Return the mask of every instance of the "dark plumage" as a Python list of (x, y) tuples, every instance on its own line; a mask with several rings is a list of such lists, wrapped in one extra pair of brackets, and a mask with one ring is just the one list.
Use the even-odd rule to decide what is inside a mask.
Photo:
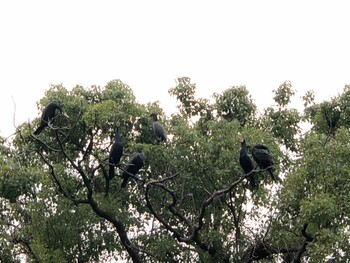
[(45, 127), (47, 127), (50, 121), (52, 123), (56, 115), (56, 110), (57, 110), (62, 114), (63, 112), (62, 108), (56, 103), (54, 102), (52, 102), (48, 104), (43, 111), (41, 118), (41, 122), (39, 127), (34, 131), (34, 135), (39, 135)]
[(269, 150), (266, 146), (258, 144), (252, 148), (252, 155), (255, 161), (261, 169), (267, 169), (267, 170), (270, 174), (273, 180), (276, 181), (274, 176), (273, 173), (273, 168), (274, 162), (273, 162), (271, 154)]
[(162, 125), (158, 122), (158, 118), (156, 113), (152, 113), (150, 116), (153, 120), (153, 128), (154, 132), (157, 137), (157, 141), (162, 142), (166, 142), (167, 138), (167, 135), (165, 130)]
[(123, 181), (121, 187), (124, 188), (126, 187), (128, 180), (131, 175), (134, 176), (137, 174), (140, 169), (144, 166), (145, 160), (144, 152), (145, 151), (141, 150), (133, 157), (132, 157), (126, 165), (125, 169), (122, 175), (123, 179)]
[[(247, 152), (247, 148), (245, 139), (244, 138), (241, 142), (240, 156), (239, 158), (240, 164), (245, 173), (246, 174), (250, 173), (254, 168), (253, 163), (250, 157)], [(257, 187), (255, 175), (255, 173), (252, 173), (248, 178), (250, 185), (251, 189), (256, 189)]]
[(109, 157), (109, 178), (110, 180), (114, 178), (115, 176), (115, 168), (119, 163), (123, 153), (123, 145), (121, 137), (119, 133), (119, 129), (117, 128), (115, 132), (115, 140), (110, 150)]

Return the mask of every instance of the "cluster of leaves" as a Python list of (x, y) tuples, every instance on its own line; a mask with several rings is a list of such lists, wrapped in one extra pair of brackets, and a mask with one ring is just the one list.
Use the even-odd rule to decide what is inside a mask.
[[(327, 101), (317, 104), (313, 100), (311, 94), (308, 98), (306, 97), (304, 98), (305, 102), (305, 118), (313, 124), (313, 128), (316, 132), (334, 136), (337, 130), (341, 127), (350, 127), (350, 121), (348, 117), (350, 112), (350, 86), (346, 85), (343, 91), (343, 93), (338, 95)], [(306, 99), (311, 98), (310, 101)]]
[(301, 133), (300, 124), (302, 117), (298, 110), (294, 108), (287, 107), (291, 101), (291, 98), (295, 93), (290, 82), (286, 81), (275, 91), (275, 95), (274, 100), (276, 103), (276, 107), (268, 107), (265, 111), (264, 117), (263, 118), (262, 125), (265, 129), (269, 130), (273, 133), (275, 138), (279, 141), (281, 145), (285, 146), (289, 150), (295, 152), (298, 150), (298, 135)]
[[(196, 86), (188, 77), (178, 79), (177, 85), (168, 91), (179, 103), (179, 112), (168, 117), (156, 101), (145, 105), (137, 103), (130, 87), (119, 80), (110, 81), (105, 87), (94, 86), (87, 88), (77, 86), (69, 90), (61, 85), (52, 86), (38, 104), (40, 110), (51, 101), (59, 103), (70, 118), (58, 115), (54, 122), (37, 137), (31, 134), (41, 119), (19, 125), (17, 135), (10, 143), (1, 145), (0, 152), (0, 243), (0, 258), (17, 263), (21, 257), (33, 262), (88, 262), (130, 259), (136, 262), (267, 262), (321, 262), (331, 258), (337, 258), (344, 262), (350, 259), (349, 250), (350, 179), (349, 159), (350, 155), (348, 114), (350, 88), (346, 86), (343, 93), (330, 101), (315, 104), (312, 92), (304, 95), (305, 107), (304, 115), (289, 107), (294, 91), (288, 80), (274, 91), (275, 106), (267, 108), (261, 116), (257, 115), (256, 107), (246, 87), (234, 86), (220, 94), (213, 94), (214, 102), (195, 96)], [(249, 189), (247, 178), (239, 164), (240, 140), (243, 136), (250, 148), (255, 142), (268, 146), (275, 162), (275, 174), (284, 179), (281, 183), (272, 182), (267, 173), (257, 169), (259, 188), (255, 190)], [(145, 165), (138, 175), (141, 180), (131, 179), (126, 189), (120, 189), (121, 174), (130, 155), (141, 147), (145, 150)], [(108, 181), (108, 155), (117, 125), (120, 130), (125, 150), (115, 179)], [(170, 140), (165, 144), (159, 144), (155, 139), (150, 118), (151, 112), (157, 112)], [(302, 121), (309, 121), (314, 127), (302, 136), (300, 126)]]
[(216, 99), (215, 108), (218, 114), (228, 121), (237, 120), (241, 126), (244, 126), (246, 122), (253, 121), (256, 113), (256, 107), (252, 100), (251, 96), (250, 96), (248, 91), (245, 86), (237, 86), (226, 90), (221, 94), (214, 93), (214, 98)]

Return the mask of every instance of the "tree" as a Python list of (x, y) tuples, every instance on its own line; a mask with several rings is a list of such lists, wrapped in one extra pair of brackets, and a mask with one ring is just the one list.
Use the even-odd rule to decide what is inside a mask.
[[(304, 114), (288, 107), (293, 92), (290, 82), (285, 82), (274, 92), (276, 105), (265, 110), (262, 115), (258, 115), (253, 101), (246, 87), (235, 87), (213, 96), (214, 102), (195, 96), (195, 85), (187, 77), (179, 78), (176, 86), (168, 91), (179, 101), (179, 112), (167, 117), (157, 101), (145, 105), (137, 103), (130, 87), (119, 80), (113, 80), (103, 87), (95, 86), (88, 88), (77, 86), (69, 90), (60, 85), (51, 86), (38, 104), (40, 110), (51, 101), (56, 101), (70, 117), (59, 116), (38, 136), (32, 135), (40, 120), (40, 115), (31, 123), (24, 123), (17, 128), (17, 134), (11, 141), (3, 139), (0, 151), (0, 199), (1, 203), (0, 256), (17, 263), (22, 256), (30, 262), (97, 262), (124, 259), (140, 262), (321, 262), (334, 258), (340, 262), (350, 261), (349, 234), (349, 152), (349, 121), (344, 114), (349, 108), (349, 86), (333, 100), (316, 104), (311, 92), (305, 95)], [(257, 168), (245, 175), (239, 164), (240, 137), (246, 138), (249, 152), (255, 143), (267, 145), (275, 163), (275, 174), (282, 178), (282, 182), (273, 182), (267, 171)], [(108, 176), (108, 158), (117, 125), (123, 140), (124, 152), (114, 178), (110, 182)], [(131, 176), (127, 188), (121, 188), (121, 176), (130, 157), (141, 148), (145, 151), (145, 165), (135, 176)], [(150, 115), (157, 112), (169, 136), (166, 144), (156, 143)], [(249, 188), (249, 175), (257, 173), (260, 187), (254, 191)], [(304, 119), (314, 126), (305, 135), (300, 132), (300, 124)], [(325, 115), (322, 106), (338, 105), (330, 108), (339, 113)], [(337, 117), (336, 125), (326, 127), (331, 115)]]

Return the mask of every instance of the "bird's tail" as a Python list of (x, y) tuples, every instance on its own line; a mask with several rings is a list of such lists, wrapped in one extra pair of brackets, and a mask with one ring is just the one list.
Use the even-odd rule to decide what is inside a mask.
[(273, 169), (271, 168), (269, 168), (268, 171), (273, 181), (276, 182), (276, 179), (273, 174)]
[(115, 169), (114, 165), (110, 164), (109, 167), (109, 180), (112, 180), (115, 176)]
[(251, 189), (254, 190), (258, 189), (259, 187), (259, 186), (256, 180), (256, 174), (254, 173), (250, 175), (249, 178), (249, 184)]
[(126, 187), (128, 182), (129, 176), (125, 176), (124, 174), (123, 179), (124, 177), (122, 184), (121, 183), (121, 188), (125, 188)]
[(43, 125), (40, 126), (35, 130), (33, 134), (35, 135), (39, 135), (45, 127), (46, 126), (41, 126)]

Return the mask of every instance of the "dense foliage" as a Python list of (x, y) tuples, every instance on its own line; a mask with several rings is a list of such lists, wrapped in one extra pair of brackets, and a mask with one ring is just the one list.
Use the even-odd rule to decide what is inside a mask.
[[(93, 86), (89, 88), (78, 86), (68, 90), (61, 85), (52, 86), (38, 103), (40, 112), (49, 102), (56, 101), (69, 117), (58, 114), (53, 122), (39, 135), (35, 136), (33, 132), (40, 122), (40, 114), (33, 122), (20, 125), (14, 138), (0, 141), (0, 258), (6, 262), (20, 262), (21, 258), (28, 262), (110, 262), (125, 259), (135, 262), (287, 262), (350, 262), (350, 143), (350, 86), (345, 86), (343, 93), (316, 105), (314, 93), (309, 92), (303, 97), (305, 109), (301, 112), (289, 106), (295, 93), (290, 82), (285, 82), (274, 91), (275, 104), (259, 113), (249, 92), (244, 86), (235, 86), (213, 96), (214, 101), (196, 97), (196, 85), (184, 76), (169, 92), (178, 102), (178, 113), (167, 117), (157, 101), (145, 105), (138, 103), (130, 87), (119, 80), (110, 81), (105, 87)], [(239, 164), (240, 139), (246, 138), (249, 152), (254, 144), (263, 144), (269, 148), (274, 160), (274, 173), (279, 180), (274, 182), (266, 171), (256, 169), (259, 188), (249, 189), (248, 177), (252, 174), (245, 174)], [(125, 149), (120, 166), (116, 167), (116, 178), (108, 179), (108, 157), (117, 126)], [(126, 188), (120, 188), (125, 163), (140, 149), (144, 150), (145, 164), (135, 178), (130, 178)], [(158, 142), (152, 129), (150, 113), (158, 113), (159, 118), (168, 135), (167, 143)], [(312, 124), (310, 130), (302, 132), (304, 123)]]

